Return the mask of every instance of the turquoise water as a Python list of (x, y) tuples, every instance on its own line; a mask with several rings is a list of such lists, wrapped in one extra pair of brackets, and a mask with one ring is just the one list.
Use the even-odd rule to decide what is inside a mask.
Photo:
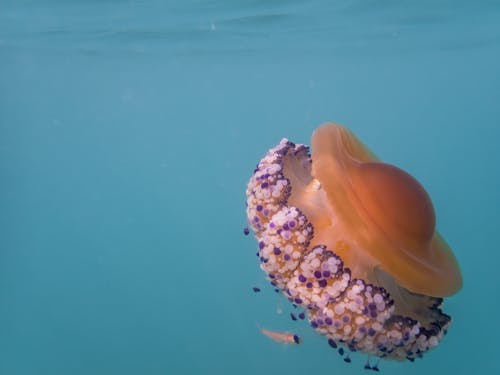
[[(347, 125), (382, 158), (417, 176), (433, 198), (440, 231), (452, 246), (462, 267), (464, 286), (460, 293), (446, 301), (443, 309), (454, 317), (453, 326), (439, 347), (414, 363), (381, 362), (380, 367), (385, 374), (499, 373), (496, 312), (499, 307), (498, 244), (500, 185), (498, 141), (500, 137), (500, 3), (493, 1), (307, 1), (218, 0), (214, 1), (1, 1), (0, 10), (0, 375), (53, 374), (362, 374), (365, 356), (353, 355), (353, 363), (347, 365), (308, 325), (289, 320), (290, 306), (269, 287), (255, 257), (256, 241), (241, 232), (245, 225), (245, 186), (258, 160), (283, 137), (307, 144), (315, 127), (329, 119)], [(304, 339), (303, 345), (285, 348), (260, 335), (257, 326), (297, 332)], [(252, 286), (262, 287), (262, 293), (252, 293)]]

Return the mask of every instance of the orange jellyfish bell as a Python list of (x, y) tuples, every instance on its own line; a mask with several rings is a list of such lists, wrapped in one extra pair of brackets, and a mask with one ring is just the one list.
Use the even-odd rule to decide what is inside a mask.
[[(327, 196), (327, 200), (338, 219), (338, 223), (333, 223), (331, 227), (323, 229), (334, 238), (339, 238), (338, 231), (349, 233), (366, 254), (361, 255), (372, 257), (375, 264), (395, 278), (398, 284), (413, 292), (439, 297), (451, 295), (460, 289), (462, 281), (458, 265), (448, 246), (435, 231), (435, 216), (432, 202), (423, 187), (411, 176), (397, 167), (380, 162), (357, 138), (353, 133), (341, 126), (334, 124), (326, 124), (315, 130), (312, 139), (312, 175), (319, 181)], [(360, 254), (344, 254), (347, 259)]]
[(452, 295), (460, 289), (462, 281), (458, 265), (449, 247), (435, 230), (435, 215), (432, 203), (424, 188), (411, 176), (397, 167), (380, 162), (350, 131), (337, 124), (326, 124), (315, 130), (312, 139), (312, 158), (307, 147), (284, 139), (261, 160), (248, 184), (247, 193), (247, 213), (249, 224), (257, 236), (261, 266), (273, 285), (281, 290), (291, 302), (304, 308), (312, 327), (328, 337), (331, 346), (344, 345), (350, 349), (385, 358), (412, 361), (440, 342), (452, 319), (441, 311), (442, 297)]

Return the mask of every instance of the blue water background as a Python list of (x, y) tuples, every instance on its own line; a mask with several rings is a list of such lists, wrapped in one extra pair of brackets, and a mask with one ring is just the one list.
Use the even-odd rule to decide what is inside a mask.
[[(500, 294), (499, 270), (500, 186), (500, 4), (496, 1), (292, 1), (248, 0), (122, 1), (2, 1), (0, 5), (0, 375), (69, 374), (360, 374), (366, 357), (355, 354), (349, 366), (309, 326), (289, 320), (290, 306), (273, 292), (257, 265), (255, 239), (242, 235), (245, 219), (245, 187), (254, 167), (267, 150), (284, 138), (307, 144), (314, 128), (329, 119), (347, 125), (382, 158), (411, 172), (427, 188), (435, 203), (439, 229), (454, 249), (463, 270), (464, 286), (460, 293), (445, 302), (444, 309), (454, 317), (453, 326), (439, 347), (414, 363), (381, 362), (384, 374), (443, 374), (500, 373), (498, 353)], [(295, 331), (304, 338), (303, 345), (285, 348), (260, 335), (256, 324), (272, 329)], [(254, 285), (264, 289), (257, 295), (250, 290)]]

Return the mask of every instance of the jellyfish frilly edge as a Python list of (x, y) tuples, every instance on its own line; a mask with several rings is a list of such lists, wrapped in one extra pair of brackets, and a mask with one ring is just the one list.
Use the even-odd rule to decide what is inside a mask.
[(294, 144), (285, 138), (261, 160), (249, 182), (247, 190), (247, 217), (258, 241), (258, 254), (262, 268), (273, 285), (280, 289), (290, 301), (306, 310), (311, 326), (328, 338), (352, 350), (357, 350), (383, 358), (412, 361), (439, 343), (449, 326), (451, 318), (441, 311), (442, 297), (452, 295), (460, 289), (462, 281), (458, 264), (447, 244), (435, 230), (435, 215), (431, 200), (421, 185), (410, 175), (398, 168), (382, 162), (346, 128), (330, 123), (317, 128), (312, 137), (312, 157), (307, 146)]

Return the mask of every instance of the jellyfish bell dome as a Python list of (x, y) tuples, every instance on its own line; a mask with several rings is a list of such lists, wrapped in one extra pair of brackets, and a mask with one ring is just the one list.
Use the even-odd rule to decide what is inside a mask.
[(337, 223), (323, 230), (336, 232), (340, 230), (351, 236), (366, 255), (373, 260), (374, 264), (393, 276), (400, 285), (413, 292), (438, 297), (448, 296), (457, 292), (462, 286), (461, 274), (456, 259), (447, 244), (435, 230), (435, 212), (430, 198), (420, 183), (410, 175), (397, 167), (379, 161), (369, 149), (349, 130), (337, 124), (328, 123), (318, 128), (312, 136), (312, 177), (317, 179), (326, 193), (327, 202), (331, 207), (337, 218)]

